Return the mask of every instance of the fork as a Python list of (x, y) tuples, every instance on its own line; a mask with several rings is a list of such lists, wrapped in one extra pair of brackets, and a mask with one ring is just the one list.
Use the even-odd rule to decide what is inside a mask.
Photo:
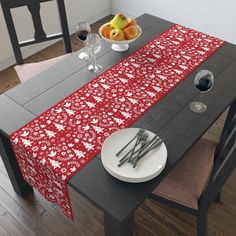
[(140, 155), (143, 149), (143, 148), (147, 142), (149, 136), (147, 135), (149, 134), (144, 134), (141, 138), (140, 140), (141, 146), (139, 150), (137, 155), (131, 160), (132, 165), (133, 163), (133, 167), (134, 169), (136, 165)]
[(158, 139), (160, 140), (156, 141), (145, 151), (136, 159), (136, 165), (134, 166), (133, 164), (134, 169), (135, 168), (139, 160), (144, 157), (147, 153), (156, 148), (160, 146), (163, 142), (163, 140), (162, 139)]
[[(153, 143), (160, 139), (157, 134), (156, 136), (155, 134), (155, 136), (143, 146), (142, 151), (144, 151)], [(130, 150), (126, 155), (119, 160), (119, 164), (116, 166), (121, 167), (128, 159), (128, 157), (132, 150)], [(138, 153), (139, 151), (140, 150), (136, 150), (133, 154), (133, 155)]]
[(119, 151), (116, 153), (116, 156), (119, 156), (129, 145), (133, 142), (135, 138), (142, 136), (144, 134), (145, 130), (141, 129), (139, 129), (139, 130), (133, 138)]
[(128, 161), (129, 162), (131, 162), (132, 157), (136, 148), (140, 142), (141, 139), (144, 134), (144, 133), (146, 131), (142, 130), (143, 132), (139, 132), (137, 135), (137, 139), (135, 144), (129, 156)]

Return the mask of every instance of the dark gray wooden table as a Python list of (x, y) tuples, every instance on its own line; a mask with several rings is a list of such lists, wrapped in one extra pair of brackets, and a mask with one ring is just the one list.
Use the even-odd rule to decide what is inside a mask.
[[(168, 173), (173, 169), (176, 164), (191, 147), (223, 112), (229, 106), (235, 102), (236, 92), (236, 46), (227, 43), (221, 48), (158, 103), (132, 126), (141, 127), (160, 134), (166, 144), (168, 151), (168, 158), (167, 165), (161, 175), (148, 182), (140, 184), (131, 184), (122, 182), (110, 176), (103, 167), (99, 155), (95, 158), (78, 173), (69, 180), (68, 184), (98, 207), (104, 211), (105, 232), (107, 236), (128, 236), (132, 235), (133, 214), (137, 207), (151, 194), (153, 190)], [(0, 96), (0, 127), (2, 131), (0, 137), (0, 152), (15, 191), (22, 196), (32, 192), (32, 188), (24, 182), (17, 166), (16, 161), (7, 136), (40, 114), (97, 76), (87, 70), (87, 63), (79, 60), (75, 54), (35, 77)], [(103, 67), (104, 71), (162, 32), (174, 24), (147, 14), (138, 17), (138, 22), (143, 30), (142, 36), (132, 44), (127, 52), (120, 53), (112, 51), (109, 44), (103, 41), (102, 51), (98, 55), (98, 61)], [(208, 110), (202, 114), (193, 113), (189, 108), (189, 103), (197, 99), (198, 94), (193, 85), (193, 79), (198, 69), (209, 69), (215, 74), (215, 82), (214, 89), (203, 96), (203, 101), (208, 105)]]

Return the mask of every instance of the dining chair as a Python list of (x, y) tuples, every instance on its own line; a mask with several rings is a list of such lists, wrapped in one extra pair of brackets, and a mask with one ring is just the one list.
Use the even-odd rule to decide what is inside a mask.
[[(60, 23), (62, 32), (57, 34), (47, 35), (44, 31), (41, 19), (40, 12), (40, 4), (44, 2), (48, 2), (53, 0), (0, 0), (2, 7), (3, 13), (8, 31), (15, 58), (18, 65), (14, 67), (21, 82), (25, 81), (31, 78), (46, 69), (60, 61), (70, 53), (72, 52), (67, 20), (65, 7), (64, 0), (56, 0), (58, 8), (59, 14)], [(21, 48), (26, 46), (51, 40), (57, 39), (62, 37), (64, 41), (64, 46), (66, 55), (61, 56), (40, 62), (32, 63), (28, 63), (24, 64)], [(11, 9), (24, 6), (28, 6), (27, 7), (31, 15), (35, 32), (34, 39), (19, 42), (11, 12)]]
[(221, 202), (221, 190), (224, 184), (233, 171), (236, 165), (236, 100), (235, 100), (228, 113), (224, 127), (218, 143), (202, 138), (197, 142), (169, 174), (157, 187), (153, 192), (150, 197), (154, 201), (160, 202), (192, 214), (197, 217), (197, 236), (207, 236), (207, 225), (208, 209), (212, 201)]

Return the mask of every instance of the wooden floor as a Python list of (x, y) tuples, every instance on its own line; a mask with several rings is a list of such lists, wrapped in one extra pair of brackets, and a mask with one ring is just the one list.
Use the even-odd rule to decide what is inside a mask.
[[(104, 235), (102, 212), (72, 190), (70, 188), (71, 199), (73, 203), (73, 207), (75, 218), (73, 222), (65, 218), (57, 207), (49, 203), (45, 200), (36, 192), (32, 195), (24, 199), (16, 195), (11, 185), (3, 164), (0, 160), (0, 235), (26, 236), (31, 235), (43, 236), (52, 235), (58, 235), (100, 236)], [(196, 234), (195, 228), (196, 228), (195, 218), (189, 215), (165, 206), (146, 200), (139, 208), (135, 215), (135, 227), (134, 231), (136, 236), (169, 236), (173, 235), (190, 236)], [(225, 186), (222, 193), (223, 201), (222, 205), (213, 203), (209, 211), (209, 228), (208, 232), (210, 236), (236, 236), (236, 173), (235, 171)], [(0, 72), (0, 94), (17, 85), (19, 81), (13, 67)], [(33, 62), (47, 59), (63, 54), (63, 47), (61, 41), (27, 59), (26, 62)], [(225, 112), (221, 117), (205, 135), (213, 140), (217, 140), (221, 131), (225, 116)], [(82, 48), (73, 35), (71, 38), (74, 51)], [(95, 33), (99, 27), (103, 22), (107, 22), (110, 17), (95, 23), (92, 27)]]

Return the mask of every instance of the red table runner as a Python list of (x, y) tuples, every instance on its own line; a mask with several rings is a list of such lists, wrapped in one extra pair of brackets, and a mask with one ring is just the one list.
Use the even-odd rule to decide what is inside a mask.
[(221, 46), (225, 43), (218, 39), (179, 25), (175, 25), (117, 64), (42, 114), (26, 125), (10, 135), (13, 148), (24, 179), (35, 188), (48, 200), (59, 205), (67, 216), (72, 218), (72, 212), (67, 187), (67, 181), (99, 153), (104, 140), (115, 131), (130, 126), (141, 116), (156, 103)]

